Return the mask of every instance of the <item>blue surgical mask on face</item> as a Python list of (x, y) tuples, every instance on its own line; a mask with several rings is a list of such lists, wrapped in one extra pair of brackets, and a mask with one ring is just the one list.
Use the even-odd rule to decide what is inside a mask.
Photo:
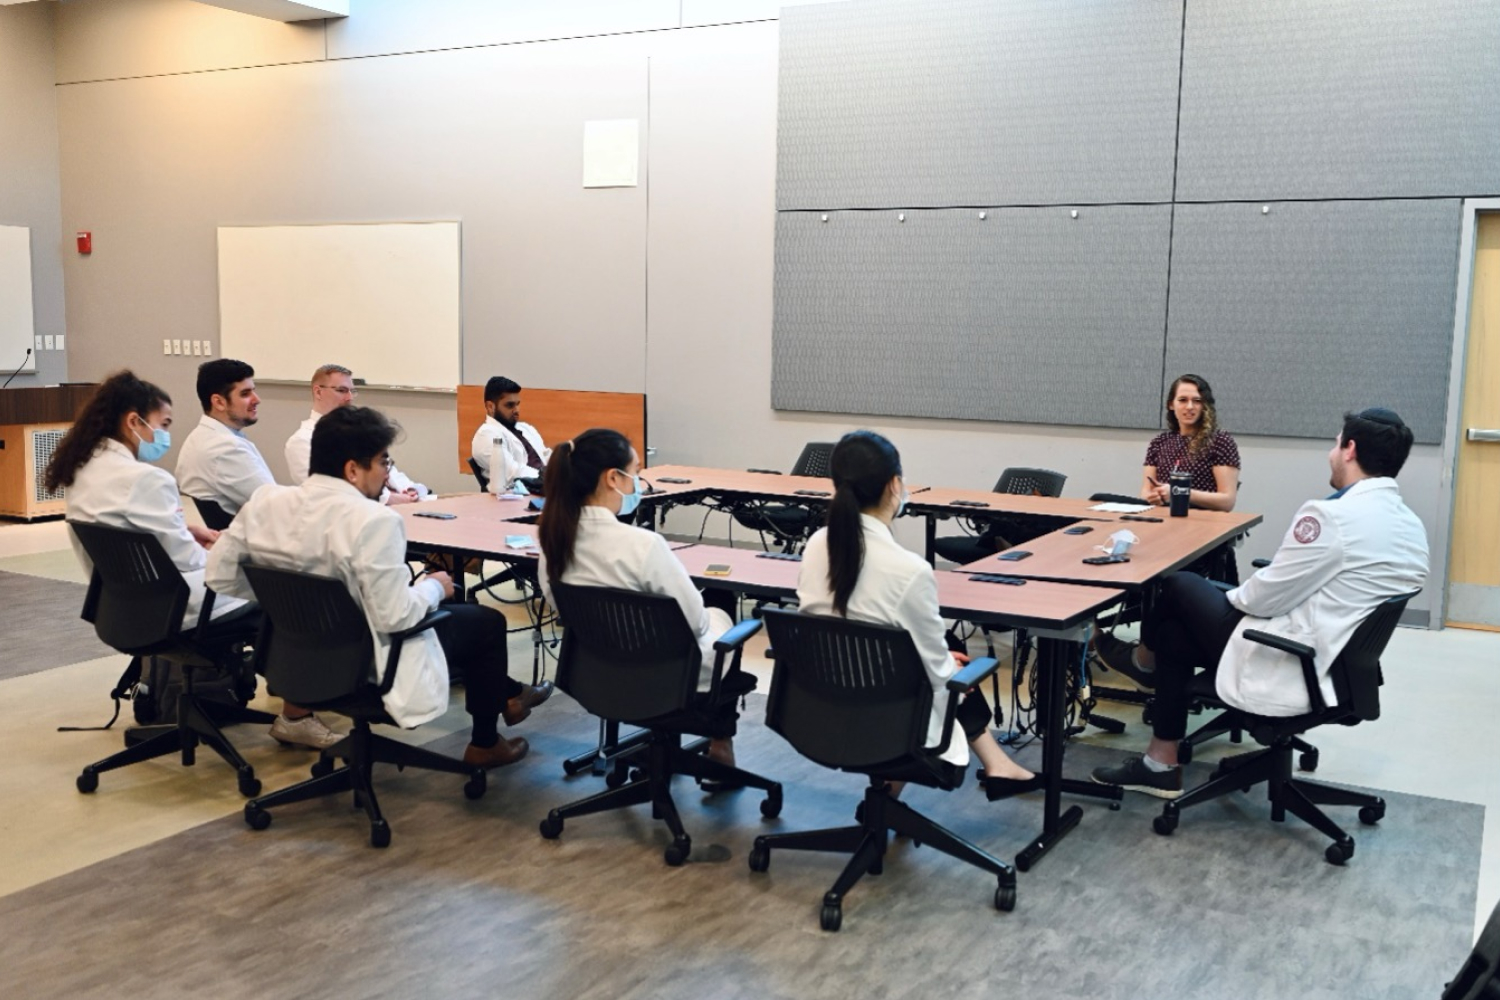
[(619, 512), (620, 516), (628, 516), (634, 513), (638, 507), (641, 497), (641, 489), (639, 475), (631, 476), (634, 491), (630, 493), (623, 493), (616, 488), (615, 492), (619, 493), (622, 498), (621, 508)]
[(911, 495), (906, 490), (903, 479), (901, 498), (893, 518), (900, 518), (904, 513), (907, 507)]
[(164, 428), (152, 428), (154, 433), (152, 441), (146, 441), (139, 434), (135, 434), (139, 443), (137, 451), (139, 459), (146, 462), (154, 462), (162, 458), (169, 450), (171, 446), (170, 431)]

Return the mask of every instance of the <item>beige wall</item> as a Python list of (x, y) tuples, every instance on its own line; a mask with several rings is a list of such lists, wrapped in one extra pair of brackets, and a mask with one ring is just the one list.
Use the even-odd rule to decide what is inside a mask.
[[(64, 229), (93, 228), (99, 250), (88, 261), (66, 260), (73, 376), (94, 377), (126, 363), (163, 382), (191, 409), (193, 359), (161, 357), (161, 338), (217, 336), (214, 231), (218, 225), (457, 218), (464, 228), (464, 374), (471, 382), (501, 371), (530, 386), (647, 392), (657, 461), (787, 468), (805, 440), (828, 440), (866, 420), (770, 410), (777, 52), (776, 5), (765, 0), (429, 2), (362, 0), (349, 20), (289, 29), (181, 0), (77, 0), (61, 5), (57, 24), (59, 78), (83, 81), (58, 87)], [(1067, 472), (1069, 495), (1136, 488), (1145, 442), (1143, 434), (1080, 428), (883, 418), (870, 422), (897, 440), (912, 480), (988, 488), (1006, 465), (1037, 465)], [(1243, 509), (1264, 512), (1269, 526), (1254, 533), (1244, 557), (1269, 554), (1300, 501), (1326, 491), (1325, 443), (1244, 437)], [(369, 393), (361, 400), (389, 409), (410, 431), (396, 457), (407, 472), (440, 489), (464, 488), (451, 459), (458, 441), (448, 398)], [(579, 183), (583, 120), (640, 117), (646, 142), (640, 188), (584, 192)], [(281, 474), (281, 443), (307, 411), (303, 390), (273, 386), (253, 436)], [(1409, 503), (1432, 526), (1443, 497), (1438, 448), (1421, 448), (1402, 477)], [(233, 42), (205, 40), (206, 24), (246, 26)], [(1005, 392), (1004, 359), (994, 360), (994, 391)]]
[[(23, 226), (31, 230), (34, 332), (40, 336), (66, 334), (62, 261), (64, 251), (60, 207), (58, 129), (53, 61), (54, 4), (37, 3), (0, 7), (0, 225)], [(64, 351), (46, 351), (36, 354), (36, 373), (16, 376), (12, 387), (54, 384), (68, 377)], [(0, 383), (23, 360), (23, 356), (0, 358)]]

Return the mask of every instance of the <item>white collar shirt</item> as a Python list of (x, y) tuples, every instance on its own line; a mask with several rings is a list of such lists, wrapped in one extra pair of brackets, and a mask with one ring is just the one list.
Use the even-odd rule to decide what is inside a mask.
[[(906, 549), (895, 540), (889, 527), (877, 518), (861, 514), (865, 551), (859, 578), (847, 604), (848, 619), (904, 628), (911, 636), (933, 688), (933, 704), (927, 732), (927, 747), (936, 748), (940, 741), (949, 698), (946, 683), (959, 669), (947, 646), (944, 623), (939, 612), (936, 579), (932, 568), (922, 557)], [(801, 610), (805, 613), (836, 616), (830, 583), (827, 528), (816, 531), (804, 548), (797, 593)], [(969, 761), (969, 749), (960, 726), (954, 725), (948, 744), (938, 753), (943, 760), (962, 766)]]
[[(406, 561), (406, 539), (402, 517), (395, 511), (365, 497), (348, 482), (316, 474), (298, 487), (272, 486), (258, 491), (210, 551), (206, 578), (217, 591), (253, 599), (253, 593), (242, 569), (245, 562), (341, 579), (365, 615), (376, 644), (370, 677), (376, 681), (390, 649), (388, 634), (413, 627), (440, 604), (443, 594), (441, 585), (426, 577), (412, 584)], [(436, 633), (430, 629), (405, 641), (392, 690), (383, 697), (384, 708), (399, 725), (409, 727), (433, 720), (448, 710), (448, 666)]]
[[(310, 477), (310, 456), (312, 436), (315, 428), (322, 415), (311, 410), (309, 415), (289, 438), (284, 447), (284, 454), (290, 479), (294, 485), (300, 485)], [(382, 503), (386, 500), (391, 489), (399, 491), (414, 488), (424, 495), (429, 492), (426, 487), (413, 481), (393, 465), (390, 469), (387, 478), (387, 488), (382, 494)]]
[(1227, 595), (1231, 604), (1246, 614), (1221, 657), (1216, 678), (1217, 693), (1230, 705), (1262, 715), (1284, 717), (1312, 710), (1298, 659), (1242, 637), (1246, 629), (1260, 629), (1314, 647), (1324, 700), (1330, 705), (1338, 704), (1329, 669), (1361, 622), (1384, 600), (1421, 590), (1428, 575), (1428, 545), (1422, 521), (1404, 504), (1394, 478), (1374, 478), (1357, 481), (1340, 498), (1309, 501), (1298, 510), (1271, 563)]
[(526, 450), (518, 435), (525, 437), (544, 465), (550, 458), (552, 451), (544, 443), (538, 431), (530, 424), (518, 420), (514, 433), (494, 417), (488, 417), (476, 431), (471, 443), (471, 455), (489, 480), (489, 491), (498, 494), (509, 492), (517, 479), (540, 477), (543, 470), (530, 465)]
[(245, 505), (256, 490), (275, 480), (255, 444), (241, 433), (208, 415), (204, 415), (199, 423), (187, 437), (177, 461), (176, 472), (183, 493), (190, 497), (215, 501), (227, 514), (234, 515)]
[[(190, 596), (182, 624), (183, 630), (196, 626), (204, 599), (207, 552), (187, 530), (177, 485), (169, 472), (141, 460), (126, 447), (114, 439), (106, 439), (88, 461), (76, 471), (74, 483), (67, 489), (66, 514), (69, 519), (149, 533), (157, 538), (189, 586)], [(214, 606), (214, 618), (242, 606), (246, 602), (219, 595)], [(75, 535), (69, 532), (71, 544), (85, 572), (92, 574), (93, 566)]]
[[(572, 559), (560, 580), (569, 585), (616, 588), (673, 597), (699, 640), (702, 660), (698, 690), (707, 691), (710, 686), (714, 657), (713, 645), (729, 624), (728, 617), (710, 614), (687, 572), (660, 534), (619, 522), (615, 514), (603, 507), (586, 504), (581, 511)], [(543, 594), (555, 607), (545, 555), (541, 557), (538, 568)]]

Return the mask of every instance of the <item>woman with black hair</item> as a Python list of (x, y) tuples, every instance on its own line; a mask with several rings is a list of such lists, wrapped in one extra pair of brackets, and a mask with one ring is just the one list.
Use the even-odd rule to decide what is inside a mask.
[[(826, 527), (815, 533), (804, 548), (798, 590), (801, 611), (902, 627), (911, 635), (932, 684), (934, 696), (928, 731), (929, 748), (937, 748), (948, 700), (946, 683), (969, 658), (948, 648), (938, 602), (935, 572), (923, 558), (896, 543), (890, 527), (907, 500), (899, 454), (889, 440), (869, 430), (845, 434), (832, 452), (830, 469), (835, 488)], [(956, 729), (938, 756), (960, 767), (968, 764), (970, 748), (980, 758), (989, 794), (996, 798), (1037, 787), (1035, 775), (1013, 761), (987, 731), (993, 712), (976, 689), (965, 695), (958, 708)]]
[[(619, 517), (634, 513), (641, 497), (640, 462), (635, 450), (621, 433), (607, 429), (591, 429), (554, 449), (544, 472), (545, 503), (539, 523), (541, 589), (552, 603), (555, 584), (618, 588), (669, 596), (677, 601), (703, 652), (698, 691), (707, 691), (711, 685), (715, 640), (732, 626), (733, 596), (725, 592), (709, 591), (710, 607), (660, 534), (620, 522)], [(722, 763), (733, 765), (732, 739), (736, 718), (731, 701), (727, 700), (722, 734), (712, 740), (708, 756)], [(754, 675), (745, 674), (747, 691), (754, 688)]]

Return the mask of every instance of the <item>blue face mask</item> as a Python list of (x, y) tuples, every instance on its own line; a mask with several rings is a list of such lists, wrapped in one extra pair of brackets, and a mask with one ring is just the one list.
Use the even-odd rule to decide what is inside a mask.
[(629, 516), (637, 510), (641, 497), (641, 488), (639, 476), (631, 476), (634, 491), (630, 493), (623, 493), (616, 488), (615, 492), (619, 493), (622, 498), (621, 508), (619, 512), (620, 516)]
[(905, 487), (903, 478), (901, 500), (898, 502), (898, 506), (893, 518), (900, 518), (905, 513), (910, 497), (910, 495)]
[(135, 434), (139, 443), (137, 451), (139, 459), (146, 462), (154, 462), (162, 458), (169, 450), (171, 446), (170, 431), (164, 428), (153, 428), (153, 439), (149, 442), (142, 438), (139, 434)]

